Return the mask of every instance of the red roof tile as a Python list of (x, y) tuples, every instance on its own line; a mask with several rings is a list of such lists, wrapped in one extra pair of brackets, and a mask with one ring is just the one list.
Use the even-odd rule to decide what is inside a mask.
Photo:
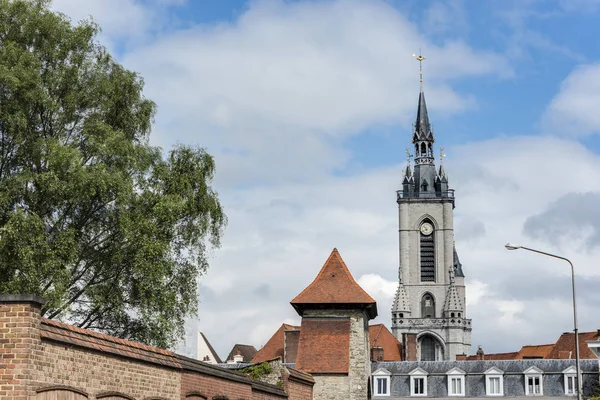
[(401, 344), (388, 329), (384, 324), (369, 325), (370, 348), (377, 347), (383, 348), (384, 356), (383, 361), (402, 361), (401, 350)]
[(313, 282), (291, 301), (292, 305), (301, 316), (304, 308), (311, 305), (360, 305), (366, 308), (371, 318), (375, 318), (377, 314), (376, 303), (374, 299), (370, 296), (357, 284), (340, 255), (337, 249), (334, 248), (331, 254), (323, 266), (321, 270)]
[[(561, 335), (552, 349), (546, 358), (553, 359), (559, 359), (562, 354), (563, 357), (565, 353), (559, 353), (562, 352), (571, 352), (571, 358), (575, 358), (575, 335), (571, 332), (566, 332)], [(579, 332), (579, 341), (580, 359), (596, 359), (596, 357), (587, 345), (586, 341), (600, 339), (599, 331), (595, 331), (591, 332)]]
[(301, 327), (285, 324), (284, 322), (280, 327), (260, 350), (256, 353), (252, 359), (252, 363), (262, 362), (273, 359), (279, 357), (283, 360), (284, 356), (284, 332), (287, 330), (299, 330)]
[(349, 367), (350, 323), (350, 319), (303, 319), (300, 332), (300, 337), (296, 362), (295, 367), (302, 372), (315, 373), (348, 373)]
[(543, 345), (526, 345), (522, 347), (518, 354), (518, 359), (531, 359), (536, 358), (543, 359), (547, 357), (555, 345), (556, 344), (545, 344)]

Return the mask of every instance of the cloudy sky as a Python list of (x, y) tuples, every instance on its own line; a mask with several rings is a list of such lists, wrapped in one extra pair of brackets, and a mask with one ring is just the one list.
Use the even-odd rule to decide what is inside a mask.
[(554, 342), (561, 333), (572, 329), (570, 277), (567, 263), (523, 251), (508, 252), (503, 246), (509, 240), (572, 258), (577, 272), (580, 330), (600, 329), (595, 316), (600, 294), (600, 51), (597, 45), (599, 0), (473, 0), (407, 1), (333, 0), (329, 1), (237, 0), (54, 0), (54, 7), (77, 21), (92, 15), (104, 30), (98, 38), (124, 66), (140, 73), (146, 81), (145, 94), (159, 105), (151, 142), (167, 150), (175, 143), (201, 145), (214, 155), (217, 165), (215, 184), (230, 219), (221, 248), (212, 253), (210, 270), (199, 282), (199, 318), (188, 322), (188, 338), (179, 351), (193, 354), (197, 329), (203, 331), (223, 358), (236, 342), (261, 347), (282, 322), (300, 323), (289, 301), (312, 281), (333, 248), (337, 247), (356, 279), (378, 301), (379, 321), (389, 326), (391, 302), (397, 284), (398, 252), (396, 189), (399, 189), (418, 98), (418, 64), (410, 54), (423, 50), (425, 89), (437, 143), (446, 149), (445, 167), (456, 193), (455, 228), (456, 243), (466, 276), (468, 316), (473, 319), (473, 350), (480, 344), (487, 353), (518, 350), (522, 345)]

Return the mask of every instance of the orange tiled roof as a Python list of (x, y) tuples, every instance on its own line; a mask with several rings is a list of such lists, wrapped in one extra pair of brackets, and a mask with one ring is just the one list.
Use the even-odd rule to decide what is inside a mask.
[(302, 372), (315, 373), (348, 373), (349, 367), (350, 323), (350, 319), (304, 319), (302, 322), (296, 362), (295, 367)]
[(340, 255), (335, 247), (314, 281), (290, 302), (296, 310), (301, 316), (305, 305), (328, 304), (353, 304), (365, 306), (371, 318), (375, 318), (377, 314), (376, 303), (374, 299), (370, 296), (357, 284)]
[(518, 353), (518, 359), (537, 358), (543, 359), (547, 357), (550, 352), (553, 348), (555, 344), (546, 344), (542, 345), (524, 345)]
[(402, 361), (401, 350), (401, 344), (387, 328), (384, 324), (378, 324), (374, 325), (370, 325), (369, 327), (370, 347), (382, 347), (383, 349), (384, 361)]
[[(575, 358), (575, 335), (571, 332), (564, 332), (559, 338), (546, 358), (553, 359), (557, 359), (561, 358), (562, 352), (571, 352), (571, 358)], [(597, 340), (600, 336), (598, 331), (591, 332), (579, 332), (579, 341), (580, 359), (595, 359), (596, 357), (587, 345), (586, 341), (591, 340)]]
[(299, 326), (295, 326), (283, 323), (280, 327), (260, 350), (256, 353), (252, 359), (252, 363), (262, 362), (273, 359), (279, 357), (283, 360), (284, 358), (284, 332), (288, 330), (298, 330), (301, 328)]
[[(505, 353), (498, 353), (484, 354), (483, 356), (483, 360), (510, 360), (517, 359), (519, 353), (517, 352), (507, 352)], [(478, 360), (478, 356), (476, 355), (470, 355), (466, 357), (467, 362), (468, 361), (474, 361)]]

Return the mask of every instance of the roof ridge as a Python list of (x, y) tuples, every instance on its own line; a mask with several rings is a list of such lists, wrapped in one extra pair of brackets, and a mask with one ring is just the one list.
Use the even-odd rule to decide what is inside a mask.
[[(338, 261), (340, 270), (346, 277), (353, 288), (358, 290), (365, 297), (364, 301), (357, 302), (347, 301), (349, 303), (361, 303), (365, 304), (376, 303), (374, 299), (359, 285), (353, 277), (343, 259), (336, 248), (334, 248), (314, 280), (299, 294), (291, 301), (292, 305), (299, 303), (312, 303), (306, 300), (302, 301), (301, 298), (305, 295), (312, 289), (319, 285), (320, 283), (326, 279), (324, 277), (329, 268), (335, 268), (334, 261)], [(336, 277), (333, 273), (331, 277)]]

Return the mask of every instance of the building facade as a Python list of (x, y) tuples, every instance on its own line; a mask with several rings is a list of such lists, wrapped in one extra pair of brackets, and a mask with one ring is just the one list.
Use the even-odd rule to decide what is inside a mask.
[[(576, 388), (576, 380), (575, 359), (554, 360), (538, 359), (540, 360), (500, 360), (433, 362), (381, 362), (373, 364), (373, 399), (400, 399), (425, 397), (446, 398), (450, 397), (473, 398), (507, 397), (512, 398), (554, 398), (575, 399), (577, 395)], [(598, 360), (581, 360), (583, 390), (582, 394), (587, 397), (593, 393), (598, 379)]]
[[(455, 360), (457, 355), (469, 353), (471, 344), (471, 320), (467, 318), (465, 295), (464, 276), (454, 242), (453, 210), (455, 205), (454, 191), (449, 188), (448, 177), (441, 164), (436, 166), (434, 154), (434, 132), (429, 120), (422, 84), (418, 104), (417, 116), (412, 135), (413, 153), (408, 155), (408, 164), (404, 172), (402, 188), (396, 192), (399, 215), (399, 283), (392, 309), (392, 332), (401, 341), (406, 333), (417, 335), (417, 359), (425, 361)], [(410, 158), (414, 158), (414, 169), (410, 164)]]

